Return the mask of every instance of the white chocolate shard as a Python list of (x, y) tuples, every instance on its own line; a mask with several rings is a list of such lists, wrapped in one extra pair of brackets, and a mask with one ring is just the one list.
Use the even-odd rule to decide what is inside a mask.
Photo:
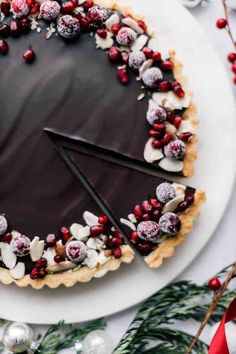
[(42, 256), (44, 249), (44, 241), (39, 239), (38, 235), (37, 237), (36, 235), (32, 241), (31, 240), (30, 249), (30, 256), (32, 261), (35, 262), (39, 260)]
[(15, 267), (11, 269), (10, 268), (10, 273), (12, 277), (13, 278), (17, 280), (22, 279), (25, 275), (25, 264), (22, 262), (18, 262), (20, 263), (17, 263)]
[(171, 160), (167, 158), (164, 158), (160, 161), (159, 166), (166, 171), (171, 172), (181, 172), (183, 169), (183, 161), (179, 161)]

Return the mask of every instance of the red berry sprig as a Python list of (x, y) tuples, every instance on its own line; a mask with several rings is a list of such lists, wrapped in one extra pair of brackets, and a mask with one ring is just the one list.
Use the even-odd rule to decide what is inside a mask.
[(208, 281), (208, 286), (211, 290), (216, 291), (220, 289), (222, 285), (220, 280), (217, 278), (213, 278)]

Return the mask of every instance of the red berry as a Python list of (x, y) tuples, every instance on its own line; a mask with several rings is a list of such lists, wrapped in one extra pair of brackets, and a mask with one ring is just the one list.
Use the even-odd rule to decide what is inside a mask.
[(20, 35), (20, 27), (18, 23), (19, 22), (13, 21), (10, 23), (10, 27), (11, 35), (14, 37), (16, 37)]
[(108, 222), (108, 217), (105, 215), (101, 216), (99, 216), (98, 219), (98, 223), (104, 225)]
[(220, 18), (222, 19), (218, 19), (216, 23), (216, 26), (220, 29), (222, 29), (226, 27), (228, 23), (226, 19), (224, 18)]
[(112, 228), (111, 232), (114, 237), (117, 237), (122, 238), (122, 234), (117, 230), (113, 228)]
[(35, 268), (45, 268), (47, 265), (47, 259), (46, 258), (42, 258), (35, 263)]
[(0, 5), (0, 8), (2, 12), (5, 16), (8, 16), (10, 12), (10, 3), (7, 1), (2, 1)]
[(165, 130), (165, 124), (163, 124), (157, 123), (159, 124), (154, 124), (153, 127), (156, 131), (161, 132), (163, 133)]
[(41, 279), (45, 277), (46, 276), (46, 272), (44, 268), (40, 268), (42, 269), (39, 269), (38, 274), (38, 278)]
[(138, 233), (135, 231), (134, 231), (131, 233), (130, 240), (133, 244), (136, 244), (138, 242), (139, 238)]
[(7, 24), (3, 23), (0, 23), (0, 36), (4, 38), (8, 37), (8, 36), (10, 33), (10, 28)]
[(107, 37), (107, 31), (105, 29), (101, 28), (102, 29), (98, 29), (96, 32), (98, 36), (104, 39)]
[(124, 52), (121, 53), (122, 63), (127, 64), (129, 60), (129, 56), (128, 53)]
[(35, 0), (26, 0), (27, 5), (31, 8), (32, 7), (34, 6), (35, 2)]
[(142, 28), (144, 32), (147, 30), (147, 26), (145, 22), (142, 20), (138, 20), (137, 22), (140, 28)]
[(150, 203), (154, 209), (162, 210), (160, 209), (162, 209), (162, 205), (157, 199), (153, 198), (151, 200), (150, 198)]
[(173, 139), (173, 135), (172, 134), (168, 132), (169, 133), (166, 133), (163, 139), (163, 144), (166, 145)]
[(173, 91), (178, 97), (183, 98), (185, 96), (185, 92), (184, 91), (180, 85), (176, 86), (173, 90)]
[(122, 252), (120, 248), (116, 248), (113, 250), (113, 254), (116, 259), (117, 257), (117, 259), (122, 257)]
[(154, 138), (158, 138), (159, 134), (156, 130), (151, 129), (150, 131), (149, 129), (149, 136), (153, 137)]
[(9, 245), (12, 239), (12, 234), (10, 233), (6, 233), (6, 234), (2, 236), (0, 240), (2, 241), (0, 242), (8, 243)]
[(188, 203), (185, 201), (183, 201), (179, 203), (176, 209), (176, 211), (177, 213), (185, 211), (188, 207)]
[(236, 63), (233, 63), (231, 67), (232, 72), (236, 74)]
[(121, 24), (119, 23), (115, 23), (117, 24), (112, 25), (111, 30), (112, 33), (117, 34), (121, 28)]
[(89, 0), (85, 2), (82, 4), (82, 6), (84, 9), (88, 9), (92, 7), (93, 5), (93, 0)]
[(56, 244), (57, 240), (55, 235), (53, 234), (49, 234), (46, 239), (46, 246), (49, 247), (54, 247)]
[(129, 82), (129, 77), (126, 69), (120, 69), (119, 71), (118, 69), (117, 75), (120, 81), (123, 85), (127, 85)]
[(154, 62), (158, 62), (162, 60), (161, 57), (161, 53), (159, 52), (154, 52), (152, 56), (152, 58)]
[(141, 242), (143, 243), (139, 243), (137, 246), (138, 250), (141, 252), (145, 254), (151, 251), (153, 247), (153, 244), (146, 242)]
[(30, 23), (28, 19), (26, 18), (20, 18), (19, 21), (19, 26), (21, 33), (26, 34), (30, 31)]
[(174, 118), (174, 115), (173, 111), (169, 110), (167, 110), (166, 113), (167, 119), (172, 122)]
[(95, 237), (98, 236), (104, 232), (104, 227), (100, 225), (95, 225), (97, 226), (91, 226), (90, 228), (90, 232), (91, 236)]
[(34, 280), (34, 279), (38, 279), (39, 271), (37, 268), (33, 268), (30, 274), (30, 278)]
[(228, 57), (228, 61), (232, 63), (236, 61), (236, 53), (229, 53)]
[(142, 50), (147, 59), (152, 59), (153, 55), (153, 50), (149, 49), (151, 48), (146, 47), (144, 48), (142, 49), (144, 50)]
[(236, 86), (236, 74), (233, 79), (233, 82)]
[(148, 200), (144, 200), (142, 203), (142, 207), (143, 211), (147, 213), (151, 211), (152, 211), (152, 206)]
[(65, 243), (66, 242), (71, 238), (71, 235), (69, 229), (65, 227), (61, 227), (59, 231)]
[(155, 140), (157, 139), (153, 140), (151, 144), (154, 149), (159, 149), (163, 147), (163, 142), (159, 140)]
[(194, 194), (190, 194), (188, 195), (187, 195), (185, 199), (188, 204), (188, 206), (192, 204), (193, 204), (194, 200)]
[(180, 126), (182, 122), (182, 118), (180, 116), (176, 116), (173, 120), (173, 122), (176, 128), (178, 129)]
[(140, 205), (136, 205), (133, 210), (133, 214), (134, 214), (137, 220), (140, 220), (141, 219), (143, 214), (142, 207)]
[(165, 60), (167, 61), (163, 61), (161, 64), (161, 69), (165, 71), (172, 71), (174, 66), (174, 64), (169, 60)]
[(119, 50), (115, 47), (111, 47), (108, 52), (108, 56), (110, 60), (110, 61), (114, 62), (118, 62), (121, 58), (121, 54)]
[(162, 213), (158, 210), (154, 210), (152, 216), (152, 217), (155, 221), (160, 219), (160, 218), (162, 215)]
[(0, 54), (3, 55), (7, 54), (9, 49), (8, 43), (4, 40), (0, 40)]
[(142, 217), (143, 220), (146, 221), (150, 220), (151, 218), (149, 213), (144, 213)]
[(68, 14), (73, 12), (74, 8), (74, 4), (70, 1), (64, 3), (62, 3), (61, 10), (61, 12), (64, 14)]
[(170, 82), (166, 81), (163, 81), (159, 83), (159, 90), (162, 92), (166, 92), (170, 90), (171, 89), (171, 85)]
[(220, 289), (221, 287), (221, 283), (219, 279), (217, 278), (213, 278), (209, 280), (208, 285), (208, 286), (211, 290), (216, 291)]
[(78, 0), (72, 0), (72, 2), (75, 8), (76, 7), (78, 6)]
[(82, 30), (84, 31), (88, 29), (90, 24), (90, 22), (89, 18), (85, 17), (81, 17), (80, 20), (80, 25)]
[(108, 242), (108, 246), (111, 250), (112, 249), (116, 248), (122, 245), (123, 244), (123, 240), (122, 237), (115, 237), (117, 238), (109, 239)]
[(56, 263), (60, 263), (65, 261), (65, 257), (58, 255), (57, 254), (54, 258), (54, 260)]
[(194, 136), (190, 133), (180, 133), (179, 135), (179, 139), (185, 142), (191, 142), (191, 141), (193, 137)]

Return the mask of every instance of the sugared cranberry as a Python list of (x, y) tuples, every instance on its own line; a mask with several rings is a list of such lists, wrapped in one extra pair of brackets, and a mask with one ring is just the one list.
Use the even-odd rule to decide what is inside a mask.
[(159, 225), (161, 229), (162, 232), (169, 235), (174, 235), (178, 233), (181, 227), (181, 222), (177, 214), (175, 214), (171, 212), (166, 212), (159, 220)]
[(176, 211), (177, 213), (185, 211), (188, 207), (188, 203), (185, 201), (183, 201), (179, 203), (176, 209)]
[[(53, 0), (48, 0), (44, 2), (43, 2), (40, 7), (40, 14), (42, 17), (44, 19), (48, 21), (52, 21), (56, 19), (59, 16), (60, 12), (60, 6), (58, 2)], [(63, 4), (64, 5), (68, 3)]]
[(57, 239), (55, 235), (56, 234), (49, 234), (48, 236), (47, 234), (46, 241), (46, 246), (49, 247), (54, 247), (56, 245)]
[(30, 29), (30, 23), (28, 19), (26, 18), (20, 18), (18, 24), (19, 24), (20, 32), (24, 34), (25, 34), (29, 33)]
[(18, 18), (29, 15), (30, 9), (30, 8), (26, 0), (13, 0), (11, 3), (11, 9), (14, 15)]
[(173, 135), (169, 132), (167, 133), (166, 133), (163, 139), (163, 144), (166, 145), (171, 142), (172, 138), (173, 140)]
[(83, 261), (86, 256), (87, 252), (87, 248), (85, 244), (83, 242), (79, 241), (70, 241), (66, 246), (66, 254), (70, 261), (77, 263), (79, 263)]
[(117, 62), (120, 61), (121, 57), (121, 54), (119, 50), (117, 50), (119, 49), (115, 47), (111, 47), (108, 52), (108, 56), (109, 60), (113, 62)]
[(228, 57), (228, 61), (232, 63), (234, 63), (236, 60), (236, 53), (229, 53)]
[(217, 20), (216, 25), (219, 29), (222, 29), (226, 27), (228, 23), (227, 20), (228, 19), (222, 18), (221, 18)]
[(161, 65), (161, 69), (165, 71), (172, 71), (174, 67), (174, 65), (170, 60), (166, 60), (162, 62)]
[(144, 47), (146, 48), (142, 48), (144, 49), (142, 50), (147, 60), (148, 59), (152, 59), (153, 55), (153, 50), (147, 47)]
[(117, 24), (112, 25), (111, 30), (111, 32), (115, 34), (116, 35), (119, 31), (121, 28), (121, 24), (119, 23), (115, 23)]
[(174, 124), (177, 129), (179, 128), (182, 122), (182, 118), (180, 116), (176, 116), (173, 121)]
[(114, 257), (118, 259), (122, 257), (122, 252), (120, 248), (115, 248), (112, 252), (114, 256)]
[(158, 87), (159, 84), (163, 77), (162, 73), (160, 69), (156, 67), (152, 67), (148, 69), (144, 71), (144, 72), (142, 75), (142, 79), (145, 85), (150, 88), (154, 88)]
[(90, 233), (92, 237), (95, 237), (101, 235), (104, 231), (104, 227), (101, 225), (94, 225), (96, 226), (91, 226), (90, 229)]
[(165, 122), (166, 118), (166, 113), (164, 109), (160, 106), (154, 104), (150, 104), (146, 117), (149, 123), (149, 124), (154, 126), (154, 129), (159, 130), (155, 128), (154, 124), (161, 124)]
[(61, 11), (63, 14), (68, 14), (72, 13), (74, 9), (74, 5), (71, 1), (68, 1), (63, 3), (62, 2)]
[(140, 220), (141, 219), (143, 214), (142, 207), (140, 205), (136, 205), (133, 210), (133, 214), (134, 214), (137, 220)]
[(90, 22), (89, 18), (85, 17), (81, 17), (83, 18), (80, 18), (80, 24), (81, 28), (83, 31), (87, 31), (89, 27), (90, 23)]
[(99, 224), (104, 225), (108, 222), (108, 217), (105, 215), (101, 216), (99, 216), (98, 221)]
[(159, 210), (154, 210), (152, 214), (152, 218), (156, 221), (158, 221), (160, 218), (162, 214), (161, 213)]
[(46, 268), (47, 266), (47, 260), (46, 258), (42, 258), (35, 263), (35, 268), (39, 268), (37, 269), (42, 268)]
[(65, 261), (65, 257), (58, 255), (57, 254), (54, 258), (54, 260), (56, 263), (60, 263)]
[(0, 54), (3, 55), (7, 54), (9, 50), (9, 48), (8, 43), (4, 40), (0, 40)]
[(37, 279), (38, 279), (39, 271), (39, 269), (35, 268), (33, 268), (30, 274), (30, 278), (34, 280)]
[(160, 210), (162, 209), (162, 205), (157, 199), (153, 198), (151, 198), (150, 201), (150, 203), (154, 209)]
[(137, 36), (137, 33), (132, 29), (128, 27), (122, 27), (117, 34), (116, 37), (117, 42), (122, 46), (129, 47), (133, 45), (136, 40)]
[(23, 59), (28, 63), (31, 63), (35, 60), (36, 56), (34, 51), (31, 49), (27, 50), (23, 55)]
[(190, 133), (180, 133), (179, 135), (179, 139), (185, 142), (191, 142), (191, 141), (193, 137), (194, 136)]
[(236, 73), (236, 63), (233, 63), (231, 67), (232, 72), (235, 73)]
[(124, 52), (122, 52), (121, 55), (122, 62), (123, 64), (127, 64), (129, 60), (129, 56), (128, 53)]
[(161, 149), (163, 146), (163, 144), (161, 140), (155, 140), (157, 139), (153, 140), (151, 144), (154, 149)]
[(88, 11), (88, 16), (91, 22), (94, 26), (98, 26), (99, 27), (103, 25), (107, 19), (109, 15), (107, 9), (96, 6), (92, 6), (94, 7), (90, 7)]
[(18, 37), (20, 34), (20, 27), (18, 23), (19, 22), (13, 21), (10, 23), (10, 27), (11, 35), (14, 37)]
[(87, 10), (92, 7), (94, 3), (93, 4), (93, 0), (89, 0), (85, 1), (82, 5), (82, 7), (86, 10)]
[(117, 73), (118, 78), (123, 85), (127, 85), (129, 83), (130, 79), (128, 73), (126, 69), (119, 69)]
[(161, 232), (158, 223), (157, 223), (153, 221), (142, 221), (137, 227), (137, 231), (139, 238), (143, 239), (143, 240), (151, 242), (155, 242), (158, 241), (159, 237)]
[(8, 16), (10, 12), (10, 3), (7, 1), (2, 1), (0, 5), (1, 12), (6, 16)]
[(58, 32), (63, 38), (67, 39), (71, 39), (77, 37), (80, 33), (80, 21), (74, 17), (70, 15), (62, 15), (64, 16), (60, 17), (57, 23), (57, 28)]
[(194, 194), (190, 194), (188, 195), (187, 195), (185, 199), (188, 204), (188, 206), (192, 204), (193, 204), (194, 200)]
[(171, 88), (170, 82), (168, 81), (163, 81), (159, 83), (159, 87), (158, 87), (161, 92), (166, 92), (170, 90)]
[(44, 268), (40, 268), (42, 269), (39, 269), (38, 273), (38, 277), (39, 279), (43, 279), (46, 275), (46, 272)]
[(216, 291), (220, 289), (222, 285), (219, 279), (217, 278), (213, 278), (208, 281), (208, 286), (211, 290)]
[(172, 160), (182, 160), (184, 156), (186, 149), (185, 145), (182, 140), (178, 139), (171, 141), (170, 143), (166, 145), (164, 149), (164, 153), (166, 157)]
[(10, 28), (7, 24), (3, 23), (0, 23), (0, 36), (4, 38), (8, 37), (8, 36), (10, 33)]
[(69, 229), (65, 227), (61, 227), (60, 230), (59, 230), (64, 242), (67, 242), (71, 237), (71, 235)]
[(20, 234), (13, 237), (10, 243), (10, 245), (12, 252), (16, 254), (19, 257), (23, 257), (29, 254), (30, 250), (30, 244), (31, 242), (29, 238), (23, 235), (20, 235)]
[(172, 184), (167, 182), (162, 182), (164, 183), (159, 184), (156, 189), (156, 193), (157, 199), (161, 202), (165, 204), (176, 197), (176, 193), (175, 189)]
[(146, 59), (144, 53), (142, 51), (139, 51), (135, 52), (131, 52), (129, 56), (129, 67), (134, 70), (136, 71), (139, 70), (142, 65), (145, 61)]
[(138, 20), (137, 22), (139, 27), (143, 29), (144, 33), (147, 29), (147, 26), (145, 22), (142, 20)]
[(130, 240), (133, 244), (136, 244), (138, 242), (139, 238), (138, 233), (135, 231), (134, 231), (131, 233)]
[(102, 29), (98, 29), (96, 32), (98, 36), (104, 39), (107, 37), (107, 31), (105, 29), (101, 28)]
[(0, 242), (8, 243), (9, 245), (12, 239), (12, 234), (10, 233), (6, 233), (6, 234), (2, 236), (0, 240), (2, 241)]
[(142, 207), (143, 211), (148, 213), (148, 212), (152, 211), (152, 207), (151, 203), (147, 200), (144, 200), (142, 203)]

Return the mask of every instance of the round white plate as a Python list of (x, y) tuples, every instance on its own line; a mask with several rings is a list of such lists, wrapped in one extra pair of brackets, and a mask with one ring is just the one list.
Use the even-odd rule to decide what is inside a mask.
[(111, 273), (101, 279), (96, 279), (87, 284), (81, 284), (69, 289), (62, 287), (55, 290), (47, 289), (37, 291), (30, 288), (22, 289), (15, 286), (6, 286), (0, 285), (0, 318), (23, 321), (30, 323), (52, 323), (63, 319), (69, 322), (76, 322), (85, 321), (112, 314), (132, 306), (142, 301), (170, 282), (189, 265), (209, 240), (222, 216), (229, 199), (234, 179), (235, 165), (234, 161), (235, 145), (235, 103), (230, 90), (226, 73), (210, 43), (205, 32), (187, 11), (176, 0), (128, 0), (137, 12), (143, 13), (149, 22), (159, 29), (159, 33), (167, 37), (176, 49), (179, 56), (185, 65), (185, 70), (190, 82), (190, 86), (194, 92), (194, 99), (198, 107), (198, 116), (201, 122), (200, 131), (199, 157), (196, 164), (196, 175), (185, 182), (193, 186), (203, 188), (207, 194), (207, 203), (203, 206), (201, 215), (197, 221), (194, 230), (187, 238), (183, 245), (178, 248), (174, 257), (166, 261), (163, 267), (159, 270), (150, 270), (138, 255), (132, 265), (123, 265), (118, 272)]

